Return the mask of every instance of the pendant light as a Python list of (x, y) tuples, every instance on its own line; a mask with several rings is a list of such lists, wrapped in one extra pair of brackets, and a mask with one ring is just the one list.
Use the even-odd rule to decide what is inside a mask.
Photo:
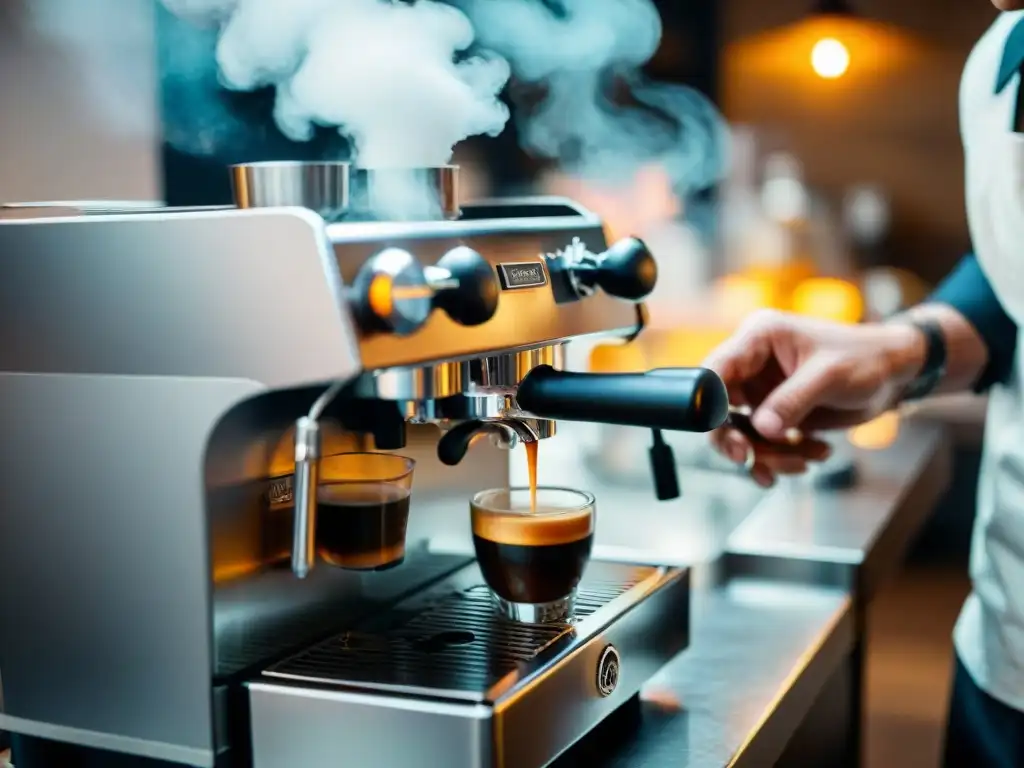
[[(810, 62), (813, 70), (821, 78), (831, 80), (837, 79), (843, 76), (849, 68), (851, 60), (849, 48), (838, 35), (825, 33), (812, 46)], [(816, 0), (810, 14), (814, 18), (852, 18), (855, 13), (847, 0)]]

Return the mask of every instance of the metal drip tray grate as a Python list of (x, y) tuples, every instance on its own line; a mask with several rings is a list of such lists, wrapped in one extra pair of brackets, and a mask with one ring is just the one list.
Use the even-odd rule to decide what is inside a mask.
[[(307, 682), (395, 687), (482, 694), (511, 672), (530, 662), (573, 629), (569, 623), (535, 625), (512, 622), (498, 617), (474, 567), (474, 583), (427, 599), (399, 605), (389, 613), (318, 644), (268, 669), (264, 674)], [(629, 591), (657, 569), (594, 563), (578, 594), (575, 624), (579, 624), (606, 604)]]

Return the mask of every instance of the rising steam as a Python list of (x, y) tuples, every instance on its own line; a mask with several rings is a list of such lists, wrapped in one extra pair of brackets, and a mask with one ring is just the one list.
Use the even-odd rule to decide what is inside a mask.
[[(367, 167), (435, 166), (449, 162), (454, 145), (471, 135), (500, 133), (508, 119), (508, 110), (498, 97), (512, 73), (518, 81), (538, 85), (546, 95), (536, 109), (516, 109), (524, 149), (535, 155), (555, 159), (571, 174), (598, 182), (631, 178), (642, 167), (664, 168), (680, 196), (715, 183), (724, 172), (725, 127), (713, 105), (691, 88), (647, 81), (639, 71), (659, 46), (662, 28), (652, 0), (311, 0), (161, 0), (168, 11), (207, 30), (190, 36), (172, 28), (161, 41), (164, 63), (165, 107), (188, 116), (166, 141), (190, 154), (237, 154), (249, 127), (217, 97), (217, 84), (233, 91), (274, 90), (276, 124), (287, 137), (297, 141), (309, 139), (317, 126), (334, 127), (351, 142), (353, 160)], [(147, 14), (131, 27), (123, 11), (140, 0), (30, 0), (36, 26), (62, 44), (88, 53), (96, 83), (96, 109), (118, 130), (132, 130), (139, 104), (152, 101), (151, 72), (138, 67), (145, 56)], [(216, 43), (216, 62), (204, 52)], [(624, 83), (630, 99), (619, 99)]]
[[(679, 85), (649, 82), (639, 70), (658, 49), (662, 31), (660, 16), (650, 0), (456, 0), (472, 21), (481, 45), (508, 59), (517, 80), (544, 85), (547, 95), (533, 112), (518, 115), (521, 139), (529, 153), (560, 160), (565, 169), (599, 182), (630, 177), (640, 168), (654, 164), (664, 167), (680, 196), (710, 186), (725, 173), (726, 127), (714, 106), (699, 91)], [(615, 78), (628, 87), (633, 104), (616, 103), (610, 96)]]
[(364, 167), (438, 166), (449, 162), (454, 145), (470, 135), (500, 133), (508, 118), (508, 110), (497, 97), (509, 77), (509, 65), (500, 57), (462, 56), (474, 41), (474, 29), (465, 15), (454, 7), (429, 0), (409, 4), (367, 0), (163, 0), (170, 11), (187, 18), (220, 25), (217, 62), (222, 83), (231, 90), (248, 91), (267, 86), (276, 90), (275, 119), (283, 134), (296, 141), (310, 140), (317, 125), (336, 126), (353, 144), (353, 158)]

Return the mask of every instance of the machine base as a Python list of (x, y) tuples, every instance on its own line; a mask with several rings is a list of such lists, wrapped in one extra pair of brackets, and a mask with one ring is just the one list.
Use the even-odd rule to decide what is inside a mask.
[(252, 732), (253, 764), (257, 768), (297, 765), (312, 768), (335, 766), (339, 760), (369, 768), (406, 768), (410, 765), (442, 765), (453, 768), (511, 765), (521, 768), (546, 766), (639, 691), (641, 685), (687, 645), (689, 632), (689, 572), (685, 569), (592, 562), (579, 589), (575, 617), (569, 622), (533, 625), (513, 622), (498, 616), (475, 563), (367, 622), (278, 663), (248, 683)]

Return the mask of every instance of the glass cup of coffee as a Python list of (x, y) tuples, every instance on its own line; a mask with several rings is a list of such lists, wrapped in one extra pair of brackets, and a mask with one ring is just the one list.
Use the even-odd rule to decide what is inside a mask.
[(541, 486), (536, 489), (536, 498), (532, 503), (530, 488), (493, 489), (478, 492), (471, 501), (471, 520), (474, 546), (479, 567), (500, 615), (520, 622), (537, 623), (568, 620), (574, 612), (577, 588), (591, 555), (595, 520), (595, 499), (591, 493), (565, 488)]
[(414, 459), (391, 454), (368, 453), (345, 453), (322, 457), (319, 463), (319, 479), (317, 491), (316, 548), (320, 559), (333, 566), (354, 570), (386, 570), (402, 563), (405, 556), (405, 546), (414, 465)]

